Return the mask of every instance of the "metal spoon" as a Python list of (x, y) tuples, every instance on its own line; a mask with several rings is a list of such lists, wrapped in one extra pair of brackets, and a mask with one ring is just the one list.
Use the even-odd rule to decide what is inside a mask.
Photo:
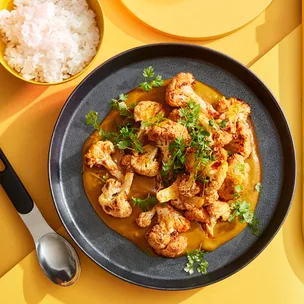
[(48, 278), (53, 282), (61, 286), (69, 286), (76, 282), (80, 274), (81, 269), (78, 256), (75, 250), (67, 240), (55, 232), (47, 223), (26, 190), (1, 149), (0, 150), (0, 157), (5, 167), (4, 171), (0, 171), (0, 182), (20, 216), (29, 230), (35, 243), (37, 256), (40, 266)]

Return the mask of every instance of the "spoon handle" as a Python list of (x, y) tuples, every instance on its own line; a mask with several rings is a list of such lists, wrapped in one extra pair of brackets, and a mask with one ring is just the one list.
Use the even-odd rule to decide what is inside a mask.
[(54, 232), (44, 219), (39, 210), (35, 204), (11, 165), (0, 147), (0, 158), (6, 168), (0, 172), (0, 182), (11, 201), (17, 211), (32, 235), (33, 238), (36, 244), (38, 240), (42, 235), (50, 232)]
[(33, 209), (34, 205), (32, 200), (30, 196), (12, 167), (1, 148), (0, 149), (0, 158), (6, 168), (0, 172), (0, 183), (4, 189), (9, 198), (19, 214), (24, 214), (28, 213)]

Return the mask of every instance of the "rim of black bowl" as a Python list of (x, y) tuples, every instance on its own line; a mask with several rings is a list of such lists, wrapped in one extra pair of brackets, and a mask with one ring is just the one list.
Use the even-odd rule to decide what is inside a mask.
[[(158, 43), (154, 44), (150, 44), (129, 49), (112, 57), (97, 67), (82, 80), (75, 88), (66, 101), (58, 117), (53, 130), (48, 155), (48, 176), (51, 193), (56, 210), (61, 221), (64, 227), (70, 236), (77, 245), (89, 258), (106, 271), (123, 280), (136, 285), (148, 288), (160, 290), (186, 290), (198, 288), (213, 284), (227, 278), (241, 270), (255, 259), (267, 246), (272, 240), (278, 232), (283, 224), (289, 212), (295, 191), (296, 181), (296, 157), (294, 144), (289, 125), (285, 115), (281, 107), (269, 88), (265, 84), (257, 75), (240, 62), (229, 56), (220, 52), (203, 46), (181, 43)], [(251, 81), (258, 82), (262, 89), (267, 92), (280, 116), (283, 124), (277, 127), (283, 130), (288, 138), (284, 139), (289, 143), (288, 148), (283, 149), (283, 157), (287, 149), (293, 158), (287, 160), (283, 159), (284, 167), (284, 172), (286, 175), (286, 168), (285, 164), (288, 160), (288, 185), (284, 185), (285, 190), (283, 199), (281, 194), (280, 201), (283, 200), (288, 202), (280, 209), (280, 213), (270, 221), (271, 229), (267, 228), (263, 234), (259, 237), (258, 244), (255, 243), (251, 248), (234, 262), (234, 269), (228, 271), (223, 275), (207, 283), (175, 288), (176, 287), (163, 287), (157, 284), (153, 285), (143, 283), (127, 278), (112, 271), (97, 261), (87, 252), (83, 245), (81, 240), (77, 240), (82, 236), (75, 227), (68, 227), (65, 221), (69, 216), (67, 211), (61, 210), (56, 201), (57, 195), (52, 183), (55, 181), (59, 182), (58, 169), (58, 164), (52, 163), (51, 160), (54, 155), (60, 155), (60, 151), (61, 145), (56, 144), (56, 135), (60, 130), (64, 130), (74, 111), (81, 102), (81, 98), (75, 106), (75, 102), (71, 111), (68, 111), (68, 116), (63, 116), (64, 111), (68, 108), (69, 102), (83, 84), (98, 70), (107, 67), (115, 60), (134, 52), (157, 47), (169, 47), (189, 48), (196, 49), (212, 56), (216, 55), (228, 65), (234, 65), (239, 71)], [(147, 58), (154, 58), (163, 56), (159, 54), (155, 56), (147, 56)], [(181, 51), (180, 57), (188, 57)], [(63, 137), (58, 136), (58, 140)]]

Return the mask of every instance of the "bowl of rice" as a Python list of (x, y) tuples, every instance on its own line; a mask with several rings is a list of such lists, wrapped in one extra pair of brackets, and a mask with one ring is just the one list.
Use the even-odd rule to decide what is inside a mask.
[(99, 51), (104, 31), (104, 21), (102, 9), (99, 0), (0, 0), (0, 62), (10, 73), (27, 82), (42, 85), (54, 85), (63, 83), (74, 79), (88, 69)]

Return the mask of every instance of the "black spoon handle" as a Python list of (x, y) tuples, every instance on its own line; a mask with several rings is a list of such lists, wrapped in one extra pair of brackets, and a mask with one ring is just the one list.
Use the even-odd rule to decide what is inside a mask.
[(8, 196), (16, 209), (20, 214), (26, 214), (30, 212), (33, 208), (33, 202), (30, 196), (17, 175), (13, 168), (6, 157), (1, 148), (0, 149), (0, 157), (5, 167), (4, 171), (0, 171), (0, 183), (3, 187)]

